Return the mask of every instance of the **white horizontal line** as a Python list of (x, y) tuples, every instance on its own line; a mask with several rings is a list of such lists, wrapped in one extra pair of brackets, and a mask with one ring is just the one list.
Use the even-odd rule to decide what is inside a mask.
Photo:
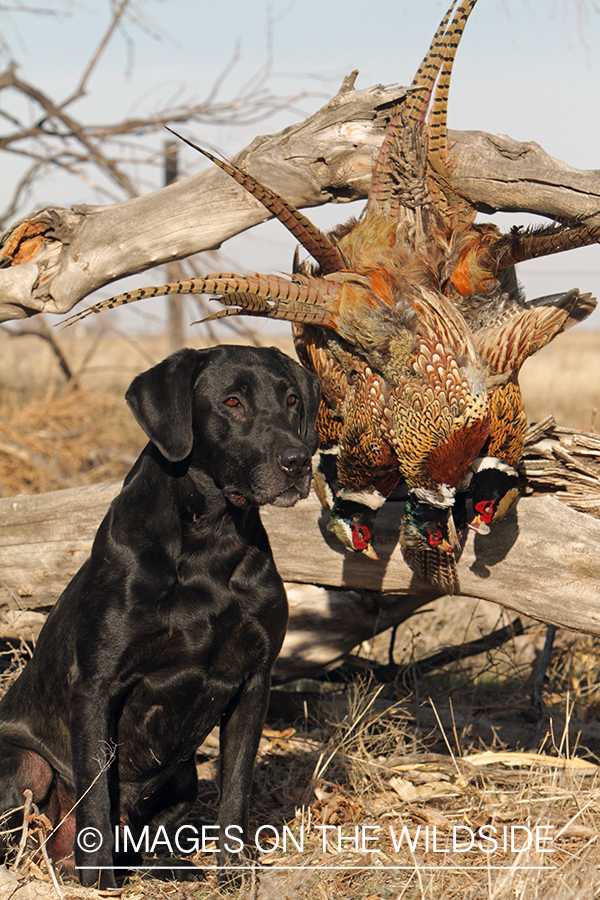
[(256, 870), (271, 871), (293, 870), (306, 871), (327, 870), (360, 871), (364, 870), (373, 871), (396, 870), (417, 871), (432, 870), (471, 871), (475, 869), (486, 871), (492, 870), (549, 871), (557, 870), (557, 866), (438, 866), (328, 866), (314, 866), (308, 865), (296, 866), (260, 865), (228, 866), (213, 866), (209, 865), (193, 866), (185, 866), (175, 864), (166, 866), (76, 866), (76, 870), (86, 870), (99, 869), (103, 871), (136, 870), (173, 870), (192, 871), (196, 870), (205, 871), (211, 870), (220, 871)]

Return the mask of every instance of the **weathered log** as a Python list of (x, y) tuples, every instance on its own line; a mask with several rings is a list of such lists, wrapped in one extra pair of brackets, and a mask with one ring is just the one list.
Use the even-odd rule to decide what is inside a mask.
[[(283, 678), (324, 668), (362, 641), (409, 617), (417, 608), (441, 595), (419, 583), (404, 563), (397, 542), (402, 503), (388, 502), (378, 514), (376, 540), (380, 562), (345, 551), (339, 542), (325, 530), (327, 516), (313, 495), (292, 509), (265, 508), (262, 513), (280, 573), (288, 585), (291, 610), (290, 626), (278, 673)], [(463, 595), (491, 600), (546, 623), (600, 635), (600, 520), (575, 511), (553, 497), (523, 497), (516, 513), (494, 527), (491, 535), (468, 537), (458, 565)], [(26, 494), (0, 501), (0, 634), (26, 636), (39, 628), (45, 613), (89, 553), (95, 530), (120, 484), (110, 483), (30, 496)]]
[[(97, 288), (118, 279), (204, 250), (217, 248), (230, 237), (271, 217), (264, 207), (217, 168), (213, 167), (149, 195), (108, 206), (75, 206), (70, 209), (49, 207), (31, 214), (11, 226), (0, 239), (0, 321), (32, 315), (38, 312), (64, 313)], [(340, 92), (313, 116), (276, 134), (258, 137), (233, 160), (300, 208), (364, 198), (367, 194), (373, 166), (390, 109), (406, 89), (377, 87), (355, 91), (350, 77)], [(600, 204), (600, 172), (579, 171), (549, 156), (538, 144), (518, 142), (504, 135), (451, 131), (452, 176), (457, 188), (479, 208), (486, 211), (525, 211), (555, 218), (590, 216), (589, 222), (597, 221)]]

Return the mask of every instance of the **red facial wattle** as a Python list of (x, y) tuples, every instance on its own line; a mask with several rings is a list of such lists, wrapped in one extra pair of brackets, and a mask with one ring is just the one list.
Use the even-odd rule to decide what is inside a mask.
[(352, 523), (351, 528), (353, 545), (356, 550), (361, 551), (368, 547), (371, 536), (370, 530), (365, 526), (360, 526)]
[(489, 525), (492, 520), (494, 513), (494, 501), (488, 501), (484, 500), (475, 504), (475, 510), (479, 515), (482, 522)]
[(442, 531), (437, 531), (433, 532), (429, 530), (429, 537), (428, 541), (429, 545), (433, 548), (437, 547), (442, 543), (443, 539)]

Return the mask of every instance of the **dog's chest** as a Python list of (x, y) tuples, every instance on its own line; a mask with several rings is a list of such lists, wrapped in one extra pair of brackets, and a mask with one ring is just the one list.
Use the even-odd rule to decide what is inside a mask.
[(150, 775), (166, 763), (192, 755), (256, 672), (270, 669), (282, 642), (287, 616), (287, 605), (283, 588), (271, 585), (265, 598), (227, 586), (207, 594), (196, 586), (193, 591), (189, 584), (181, 587), (161, 604), (160, 616), (146, 620), (147, 632), (139, 635), (135, 655), (129, 662), (133, 669), (144, 673), (131, 688), (115, 722), (116, 742), (122, 748), (120, 765), (125, 779), (137, 780), (143, 772)]

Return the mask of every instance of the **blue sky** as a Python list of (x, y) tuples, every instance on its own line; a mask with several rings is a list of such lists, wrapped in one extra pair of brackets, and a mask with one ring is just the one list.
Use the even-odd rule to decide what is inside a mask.
[[(258, 133), (276, 131), (316, 110), (339, 86), (344, 75), (358, 68), (358, 88), (378, 83), (409, 83), (444, 11), (448, 0), (374, 0), (369, 4), (348, 0), (251, 0), (215, 3), (204, 0), (137, 0), (144, 28), (127, 27), (132, 44), (116, 34), (89, 85), (89, 92), (72, 110), (87, 122), (107, 122), (122, 116), (154, 111), (169, 97), (204, 97), (239, 43), (243, 56), (222, 87), (221, 97), (229, 100), (266, 61), (269, 18), (272, 23), (273, 73), (270, 85), (276, 93), (311, 93), (294, 107), (252, 127), (209, 127), (200, 123), (188, 124), (184, 132), (231, 154), (245, 145)], [(535, 140), (554, 156), (580, 168), (600, 168), (597, 101), (600, 84), (600, 7), (595, 0), (480, 0), (470, 18), (457, 55), (450, 97), (449, 126), (503, 133), (520, 140)], [(42, 86), (57, 101), (67, 96), (90, 57), (109, 21), (108, 4), (92, 0), (72, 0), (68, 18), (3, 13), (0, 23), (3, 39), (9, 42), (22, 78)], [(518, 272), (530, 297), (575, 287), (600, 295), (600, 248), (594, 247), (523, 265)], [(277, 223), (268, 223), (226, 244), (227, 269), (233, 260), (240, 269), (289, 271), (294, 241)], [(78, 181), (53, 176), (39, 186), (24, 212), (49, 203), (67, 206), (82, 202), (103, 202)], [(19, 162), (8, 153), (0, 153), (0, 200), (6, 201), (7, 187), (19, 173)], [(338, 207), (314, 210), (311, 217), (324, 227), (345, 219), (351, 210)], [(204, 168), (204, 162), (187, 150), (181, 157), (188, 172)], [(138, 284), (161, 283), (164, 273), (141, 274)], [(502, 228), (527, 220), (508, 214), (497, 219)], [(145, 184), (147, 190), (160, 186), (160, 173)], [(592, 325), (600, 328), (600, 313), (594, 314)]]

